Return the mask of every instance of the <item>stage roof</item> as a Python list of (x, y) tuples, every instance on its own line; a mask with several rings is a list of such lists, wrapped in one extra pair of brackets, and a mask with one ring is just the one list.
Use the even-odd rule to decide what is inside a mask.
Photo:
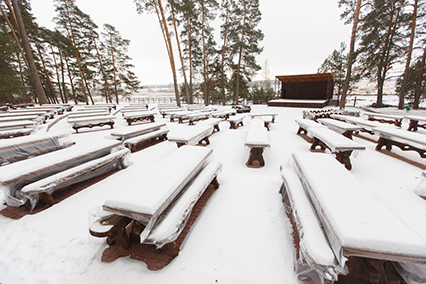
[(276, 76), (276, 78), (282, 82), (303, 82), (322, 81), (326, 81), (333, 80), (331, 73), (318, 73), (316, 74), (294, 75), (280, 76)]

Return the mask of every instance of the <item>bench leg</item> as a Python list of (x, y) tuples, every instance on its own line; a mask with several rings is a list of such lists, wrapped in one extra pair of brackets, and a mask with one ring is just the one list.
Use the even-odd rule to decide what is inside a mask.
[(264, 166), (265, 164), (265, 162), (262, 153), (263, 155), (263, 148), (251, 148), (249, 158), (246, 164), (247, 167), (254, 168), (260, 168)]
[(340, 152), (336, 153), (336, 158), (340, 163), (344, 164), (347, 169), (350, 170), (351, 170), (352, 166), (350, 160), (350, 156), (352, 152), (353, 151), (343, 151), (345, 152)]
[(306, 130), (301, 127), (300, 126), (297, 132), (297, 134), (302, 134), (302, 133), (306, 135), (307, 135), (307, 130)]
[(418, 129), (418, 121), (414, 120), (410, 120), (409, 126), (407, 130), (410, 131), (417, 131)]
[(208, 136), (204, 138), (199, 141), (198, 144), (204, 144), (202, 142), (204, 141), (206, 145), (209, 145), (210, 144), (209, 137)]
[(320, 140), (314, 137), (313, 140), (312, 144), (310, 148), (311, 150), (315, 150), (317, 146), (320, 146), (321, 148), (321, 150), (325, 151), (326, 147), (324, 143)]
[(179, 253), (180, 252), (180, 248), (176, 242), (177, 241), (172, 241), (174, 242), (168, 243), (161, 248), (162, 251), (165, 251), (169, 253), (172, 257), (176, 257)]
[(140, 243), (140, 235), (145, 228), (145, 226), (139, 222), (135, 220), (133, 220), (133, 221), (130, 233), (130, 239), (132, 243), (136, 243), (136, 244)]
[(390, 151), (392, 147), (392, 144), (388, 140), (381, 137), (380, 137), (378, 141), (378, 143), (375, 149), (378, 151), (382, 149), (383, 146), (386, 146), (386, 150), (389, 150)]

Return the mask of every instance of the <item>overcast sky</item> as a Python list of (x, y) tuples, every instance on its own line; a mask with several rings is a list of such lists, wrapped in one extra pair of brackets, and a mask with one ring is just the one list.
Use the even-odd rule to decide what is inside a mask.
[[(260, 7), (262, 14), (262, 20), (259, 27), (266, 36), (260, 45), (264, 47), (264, 52), (257, 57), (257, 62), (263, 68), (267, 60), (271, 79), (278, 75), (287, 75), (316, 73), (326, 57), (339, 47), (342, 41), (349, 43), (351, 26), (344, 25), (344, 21), (340, 19), (341, 10), (337, 5), (337, 0), (306, 0), (302, 1), (286, 0), (260, 0)], [(148, 14), (137, 14), (133, 0), (114, 1), (110, 0), (76, 0), (76, 4), (84, 13), (89, 14), (95, 23), (102, 29), (103, 24), (107, 23), (115, 27), (120, 33), (123, 38), (131, 40), (129, 54), (135, 67), (133, 70), (140, 80), (142, 85), (163, 84), (171, 83), (173, 79), (164, 43), (156, 16)], [(52, 20), (55, 15), (53, 0), (30, 0), (34, 15), (39, 25), (53, 29), (54, 25)], [(263, 79), (263, 74), (260, 70), (255, 79)]]

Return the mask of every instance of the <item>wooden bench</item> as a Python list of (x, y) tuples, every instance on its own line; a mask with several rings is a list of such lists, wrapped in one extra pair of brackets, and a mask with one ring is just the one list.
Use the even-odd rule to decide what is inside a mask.
[(156, 140), (162, 141), (167, 140), (167, 135), (169, 131), (165, 123), (150, 123), (142, 125), (133, 127), (119, 129), (111, 132), (111, 136), (122, 141), (124, 146), (128, 148), (133, 152), (134, 152)]
[(335, 119), (347, 122), (361, 127), (360, 132), (365, 132), (369, 134), (374, 135), (373, 129), (377, 127), (379, 127), (383, 126), (383, 124), (379, 122), (376, 121), (372, 121), (357, 117), (345, 115), (340, 115), (334, 114), (330, 116)]
[(327, 128), (311, 127), (313, 128), (309, 128), (309, 132), (313, 135), (313, 141), (310, 149), (315, 150), (317, 146), (320, 146), (321, 150), (329, 149), (332, 153), (336, 155), (336, 159), (341, 163), (345, 165), (348, 170), (351, 170), (352, 166), (350, 161), (350, 157), (351, 153), (355, 150), (365, 150), (365, 146), (363, 146), (350, 139)]
[(417, 116), (411, 115), (409, 116), (405, 116), (406, 119), (409, 119), (410, 123), (409, 121), (408, 131), (417, 131), (419, 127), (426, 129), (426, 117), (424, 116)]
[[(308, 133), (308, 129), (312, 127), (326, 127), (321, 124), (316, 122), (316, 121), (309, 119), (295, 119), (295, 121), (298, 125), (299, 127), (297, 133), (298, 135), (303, 134), (307, 136), (311, 134)], [(310, 142), (312, 142), (312, 138), (310, 141), (308, 140)], [(309, 137), (311, 138), (313, 137)]]
[(69, 114), (67, 118), (70, 119), (84, 118), (89, 117), (104, 116), (108, 116), (112, 115), (107, 111), (104, 111), (103, 110), (99, 111), (91, 111), (77, 112), (73, 112)]
[(211, 126), (213, 126), (213, 132), (219, 132), (220, 130), (219, 124), (224, 120), (220, 118), (209, 118), (207, 119), (197, 123), (198, 126), (206, 125)]
[(155, 113), (150, 111), (139, 111), (137, 112), (127, 112), (123, 114), (124, 119), (127, 121), (128, 125), (130, 125), (134, 122), (147, 120), (153, 122), (155, 122)]
[(258, 113), (254, 114), (249, 114), (249, 115), (252, 119), (258, 117), (263, 117), (261, 118), (265, 117), (270, 118), (272, 123), (275, 123), (275, 117), (279, 114), (273, 113)]
[(191, 113), (185, 116), (188, 118), (189, 124), (190, 125), (194, 125), (194, 121), (195, 122), (202, 120), (205, 120), (211, 117), (211, 112), (210, 111), (206, 112), (197, 112)]
[(368, 120), (373, 121), (378, 121), (382, 123), (386, 123), (393, 124), (398, 127), (401, 127), (402, 121), (404, 117), (405, 116), (397, 115), (393, 115), (377, 113), (373, 113), (365, 112), (367, 113), (363, 113), (368, 117)]
[(0, 122), (0, 139), (23, 136), (31, 134), (35, 129), (38, 124), (38, 123), (32, 120), (19, 120), (17, 121)]
[(257, 119), (251, 119), (245, 142), (246, 147), (250, 148), (250, 153), (249, 158), (246, 164), (247, 167), (252, 168), (259, 168), (264, 167), (265, 163), (263, 155), (264, 148), (270, 148), (269, 136), (267, 130), (264, 126), (263, 120)]
[(9, 139), (0, 141), (0, 166), (6, 164), (15, 162), (26, 159), (32, 157), (40, 155), (60, 149), (69, 147), (75, 143), (65, 134), (45, 134), (43, 135), (35, 135), (24, 137), (18, 137), (13, 139)]
[(292, 160), (281, 164), (280, 171), (283, 181), (280, 191), (286, 214), (292, 226), (292, 234), (296, 252), (296, 267), (295, 267), (297, 278), (301, 280), (308, 278), (312, 274), (317, 275), (322, 279), (326, 280), (324, 283), (337, 281), (338, 273), (343, 271), (338, 264), (327, 238), (322, 228), (321, 223), (297, 173)]
[(23, 128), (19, 129), (14, 129), (0, 130), (0, 139), (5, 139), (17, 137), (26, 136), (32, 134), (34, 130), (33, 128)]
[(228, 119), (231, 115), (235, 115), (236, 114), (236, 110), (232, 109), (233, 110), (219, 110), (212, 113), (211, 116), (214, 118), (219, 118)]
[(363, 128), (362, 127), (352, 124), (336, 120), (329, 118), (320, 118), (316, 121), (324, 125), (338, 133), (352, 140), (352, 136), (354, 131), (359, 131)]
[(237, 113), (247, 113), (251, 111), (251, 107), (246, 105), (236, 105), (232, 107), (235, 108)]
[(426, 158), (426, 135), (420, 133), (412, 132), (405, 130), (387, 127), (379, 127), (372, 130), (380, 137), (377, 143), (376, 150), (381, 150), (384, 145), (387, 150), (391, 150), (393, 145), (399, 147), (403, 151), (408, 151), (410, 150), (418, 152), (422, 158)]
[(78, 133), (78, 129), (87, 127), (88, 128), (92, 128), (96, 126), (102, 127), (106, 125), (109, 125), (112, 129), (114, 125), (114, 121), (117, 117), (110, 115), (108, 116), (97, 116), (85, 117), (68, 119), (68, 123), (71, 124), (73, 129)]
[[(322, 153), (293, 153), (293, 164), (299, 178), (320, 222), (329, 244), (340, 267), (356, 267), (356, 263), (361, 264), (365, 270), (361, 271), (358, 277), (364, 279), (364, 283), (376, 282), (380, 279), (388, 279), (399, 276), (393, 269), (393, 265), (388, 265), (384, 262), (398, 262), (410, 264), (426, 264), (426, 231), (424, 227), (426, 220), (424, 201), (414, 194), (397, 192), (399, 193), (394, 195), (386, 195), (385, 199), (381, 199), (379, 194), (368, 188), (330, 156)], [(409, 211), (418, 215), (413, 221), (413, 215), (407, 213), (407, 208), (401, 207), (401, 202), (412, 206)], [(348, 277), (357, 271), (349, 271)], [(400, 282), (393, 283), (404, 283), (400, 277)]]
[(228, 122), (230, 123), (230, 129), (237, 129), (239, 126), (243, 126), (243, 121), (246, 116), (245, 114), (238, 114), (234, 116), (228, 118)]
[(172, 142), (176, 142), (178, 147), (185, 145), (192, 145), (203, 144), (204, 141), (206, 145), (210, 144), (209, 138), (213, 131), (213, 126), (209, 125), (195, 125), (193, 126), (187, 126), (173, 129), (169, 132), (168, 136), (168, 140)]
[[(91, 143), (79, 144), (66, 148), (47, 153), (28, 159), (15, 162), (1, 167), (2, 174), (0, 177), (0, 184), (3, 188), (5, 193), (6, 201), (8, 205), (18, 207), (26, 204), (33, 209), (39, 198), (35, 195), (26, 195), (20, 191), (25, 186), (32, 183), (54, 175), (90, 161), (109, 155), (113, 152), (112, 149), (119, 147), (123, 147), (119, 141), (108, 139), (100, 139)], [(110, 170), (126, 165), (127, 157), (124, 151), (121, 158), (111, 160), (111, 164)], [(88, 175), (93, 174), (93, 176), (105, 173), (91, 164), (86, 169)], [(49, 192), (43, 193), (40, 198), (48, 202), (53, 202)], [(84, 171), (76, 174), (72, 180), (77, 182)], [(58, 187), (61, 182), (58, 180)], [(127, 153), (131, 153), (127, 148)]]
[[(213, 158), (213, 149), (190, 146), (183, 146), (164, 158), (144, 173), (138, 176), (119, 191), (111, 196), (103, 203), (101, 211), (98, 217), (89, 227), (90, 235), (97, 237), (106, 237), (109, 245), (116, 243), (127, 249), (133, 244), (153, 244), (158, 248), (169, 249), (176, 256), (180, 249), (175, 245), (175, 241), (181, 233), (193, 208), (203, 193), (210, 185), (217, 189), (219, 185), (216, 178), (221, 169), (221, 164)], [(130, 230), (125, 229), (129, 226)]]

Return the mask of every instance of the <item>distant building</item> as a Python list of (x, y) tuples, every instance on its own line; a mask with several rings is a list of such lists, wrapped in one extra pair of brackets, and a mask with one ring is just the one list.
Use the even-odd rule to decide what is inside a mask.
[(284, 76), (276, 76), (275, 84), (277, 92), (277, 99), (268, 102), (268, 106), (306, 107), (323, 107), (329, 105), (330, 101), (333, 97), (334, 83), (332, 75), (329, 73), (320, 73), (318, 74), (292, 75)]

